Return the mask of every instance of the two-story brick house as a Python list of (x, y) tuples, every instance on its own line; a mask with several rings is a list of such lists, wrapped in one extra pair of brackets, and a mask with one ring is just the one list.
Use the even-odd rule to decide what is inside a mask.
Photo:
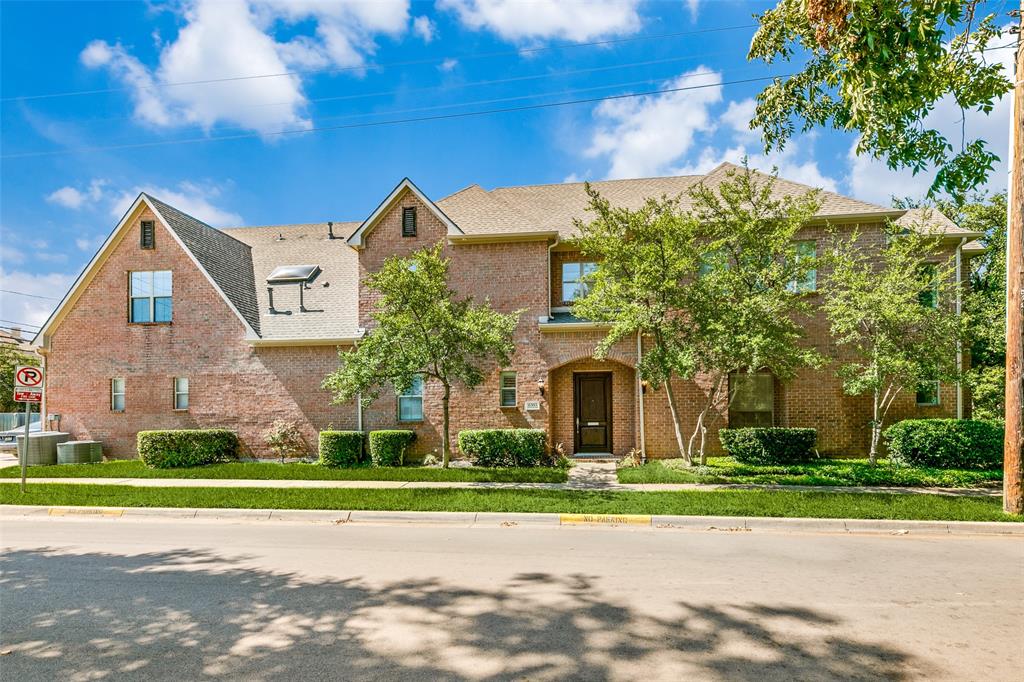
[[(49, 426), (103, 442), (106, 456), (133, 457), (138, 430), (226, 426), (237, 431), (250, 454), (268, 455), (262, 432), (277, 419), (298, 422), (313, 449), (318, 429), (409, 428), (417, 432), (416, 454), (439, 450), (440, 386), (416, 384), (404, 396), (384, 395), (364, 410), (357, 402), (335, 406), (320, 382), (338, 363), (338, 353), (357, 344), (369, 325), (373, 299), (361, 281), (387, 258), (443, 242), (453, 289), (505, 311), (524, 310), (515, 334), (517, 350), (510, 367), (492, 367), (486, 382), (472, 392), (457, 388), (451, 401), (453, 433), (465, 428), (526, 427), (546, 429), (552, 444), (562, 444), (567, 452), (623, 453), (638, 447), (654, 458), (677, 455), (665, 393), (640, 383), (634, 368), (645, 347), (643, 338), (618, 344), (604, 361), (592, 359), (593, 348), (604, 333), (600, 326), (571, 316), (569, 306), (591, 265), (566, 242), (574, 235), (573, 218), (586, 218), (587, 197), (580, 183), (487, 189), (474, 185), (434, 202), (408, 180), (403, 180), (363, 222), (332, 222), (216, 230), (145, 193), (139, 196), (37, 335), (48, 372), (45, 413), (53, 417)], [(804, 371), (785, 384), (766, 374), (751, 378), (742, 399), (723, 409), (718, 423), (817, 427), (821, 452), (853, 455), (867, 451), (870, 402), (843, 393), (833, 367)], [(814, 250), (822, 244), (826, 225), (858, 231), (865, 249), (878, 249), (885, 220), (897, 220), (912, 228), (926, 218), (943, 232), (944, 253), (966, 278), (965, 259), (979, 250), (975, 237), (939, 215), (896, 210), (825, 192), (820, 213), (798, 236)], [(726, 164), (705, 175), (594, 182), (613, 205), (639, 207), (648, 196), (682, 195), (699, 182), (714, 187), (732, 166)], [(960, 386), (946, 385), (898, 400), (892, 417), (964, 415), (964, 397)], [(698, 379), (675, 386), (684, 428), (693, 429), (704, 384)], [(834, 362), (838, 357), (820, 310), (807, 324), (807, 340)], [(801, 194), (810, 188), (779, 179), (776, 191)], [(712, 431), (711, 450), (720, 447)]]

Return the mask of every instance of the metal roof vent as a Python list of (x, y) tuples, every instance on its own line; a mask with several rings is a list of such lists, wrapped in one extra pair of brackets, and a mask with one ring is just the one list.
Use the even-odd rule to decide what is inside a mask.
[(271, 284), (281, 284), (304, 283), (311, 281), (322, 271), (318, 265), (290, 265), (288, 266), (279, 266), (274, 269), (267, 278), (267, 282)]

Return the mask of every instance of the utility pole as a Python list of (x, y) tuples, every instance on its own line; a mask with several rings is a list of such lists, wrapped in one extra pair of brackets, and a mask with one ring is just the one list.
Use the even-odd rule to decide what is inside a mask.
[(1024, 383), (1021, 376), (1024, 371), (1024, 29), (1024, 0), (1015, 13), (1018, 19), (1014, 77), (1014, 89), (1012, 94), (1008, 199), (1007, 258), (1007, 292), (1006, 363), (1004, 469), (1004, 510), (1009, 513), (1024, 514), (1024, 462), (1022, 458), (1022, 441), (1024, 437)]

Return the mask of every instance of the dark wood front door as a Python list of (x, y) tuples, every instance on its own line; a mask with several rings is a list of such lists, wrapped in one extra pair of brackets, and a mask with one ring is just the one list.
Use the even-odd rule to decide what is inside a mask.
[(574, 377), (575, 452), (611, 452), (611, 373), (576, 373)]

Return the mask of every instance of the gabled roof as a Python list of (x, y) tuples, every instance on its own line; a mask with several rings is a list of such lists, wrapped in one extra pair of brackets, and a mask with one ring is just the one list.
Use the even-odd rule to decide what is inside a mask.
[(353, 233), (347, 240), (349, 245), (355, 248), (363, 248), (363, 237), (371, 231), (380, 219), (406, 191), (413, 193), (423, 204), (429, 208), (446, 227), (449, 235), (456, 234), (463, 234), (463, 230), (436, 204), (425, 195), (407, 176), (402, 180), (371, 214)]
[(169, 229), (175, 233), (240, 315), (256, 333), (260, 333), (260, 319), (255, 290), (250, 246), (149, 195), (144, 193), (154, 211), (162, 218)]
[(927, 231), (944, 234), (953, 237), (962, 237), (970, 239), (984, 235), (980, 233), (972, 232), (958, 226), (949, 218), (936, 208), (928, 207), (924, 208), (910, 208), (900, 218), (895, 221), (896, 225), (917, 231)]

